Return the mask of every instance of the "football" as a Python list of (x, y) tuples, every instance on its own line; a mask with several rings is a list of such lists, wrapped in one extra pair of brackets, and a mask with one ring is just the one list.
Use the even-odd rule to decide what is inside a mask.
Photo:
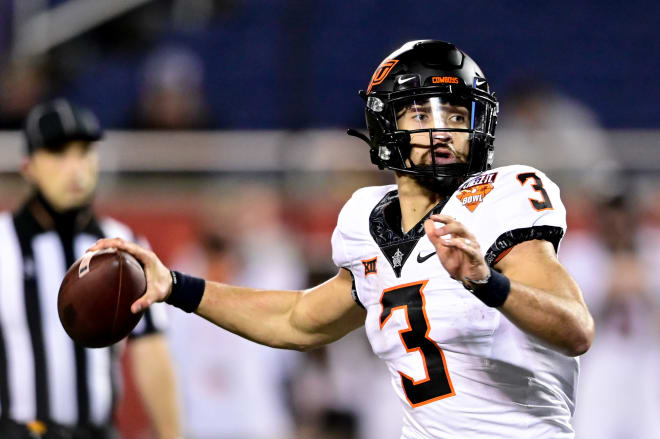
[(58, 295), (58, 311), (60, 320), (67, 334), (76, 342), (85, 347), (96, 348), (109, 346), (123, 339), (135, 328), (143, 313), (133, 314), (130, 309), (131, 304), (146, 292), (146, 278), (140, 263), (130, 254), (113, 248), (87, 253), (72, 265), (67, 272), (61, 284)]

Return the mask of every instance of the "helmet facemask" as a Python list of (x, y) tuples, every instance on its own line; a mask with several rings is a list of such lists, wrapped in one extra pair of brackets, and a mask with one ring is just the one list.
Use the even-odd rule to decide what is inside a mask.
[(382, 167), (388, 168), (400, 173), (413, 175), (426, 187), (438, 193), (450, 193), (470, 175), (488, 169), (492, 163), (492, 150), (496, 105), (486, 100), (480, 99), (469, 89), (457, 94), (456, 87), (449, 87), (443, 92), (440, 87), (427, 87), (424, 94), (420, 88), (413, 93), (391, 93), (386, 97), (370, 96), (367, 101), (367, 124), (372, 127), (376, 124), (379, 129), (371, 130), (372, 161)]

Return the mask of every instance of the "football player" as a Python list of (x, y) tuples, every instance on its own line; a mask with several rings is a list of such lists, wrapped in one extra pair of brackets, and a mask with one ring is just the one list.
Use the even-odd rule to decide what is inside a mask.
[(333, 258), (340, 271), (335, 277), (307, 291), (264, 291), (225, 285), (169, 271), (152, 252), (117, 239), (100, 241), (91, 250), (115, 246), (131, 252), (145, 264), (148, 278), (148, 292), (132, 305), (134, 313), (160, 300), (197, 314), (230, 331), (257, 342), (276, 347), (306, 350), (331, 342), (364, 324), (373, 352), (385, 361), (391, 373), (391, 382), (404, 407), (403, 438), (495, 437), (566, 438), (575, 436), (570, 421), (574, 408), (579, 356), (589, 349), (594, 333), (593, 321), (577, 284), (557, 260), (556, 253), (566, 228), (565, 215), (558, 188), (541, 170), (519, 165), (491, 169), (498, 103), (482, 71), (470, 57), (450, 43), (428, 40), (408, 42), (380, 63), (364, 96), (368, 136), (348, 130), (369, 143), (372, 163), (394, 171), (397, 184), (359, 189), (341, 210), (332, 240)]

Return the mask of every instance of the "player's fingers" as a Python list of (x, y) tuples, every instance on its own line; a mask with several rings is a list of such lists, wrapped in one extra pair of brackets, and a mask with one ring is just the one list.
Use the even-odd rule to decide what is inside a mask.
[(473, 240), (475, 240), (475, 238), (465, 225), (460, 222), (456, 221), (452, 221), (451, 223), (447, 223), (443, 226), (437, 229), (438, 233), (443, 235), (448, 234), (459, 236)]
[(440, 214), (434, 214), (430, 216), (430, 219), (436, 222), (440, 222), (445, 224), (449, 224), (457, 221), (456, 220), (455, 218), (448, 215)]
[(456, 220), (454, 223), (448, 224), (443, 227), (439, 228), (436, 233), (440, 234), (444, 236), (453, 237), (459, 237), (468, 240), (475, 246), (479, 248), (478, 242), (475, 236), (468, 230), (466, 226)]
[(138, 257), (142, 257), (149, 258), (149, 252), (145, 250), (135, 243), (119, 239), (117, 242), (116, 248), (126, 251), (134, 256)]
[(468, 233), (466, 228), (462, 224), (458, 222), (452, 222), (436, 229), (436, 233), (440, 235), (446, 235), (459, 236), (464, 237)]
[(129, 241), (124, 240), (120, 238), (110, 238), (108, 239), (102, 239), (96, 242), (88, 251), (93, 251), (108, 248), (115, 248), (126, 251), (135, 257), (145, 266), (151, 262), (152, 262), (155, 256), (152, 252), (144, 249), (138, 245)]
[(432, 243), (440, 235), (436, 235), (435, 230), (436, 230), (435, 223), (430, 219), (428, 219), (424, 221), (424, 227), (426, 235), (428, 236)]
[(87, 250), (88, 252), (100, 250), (108, 248), (115, 248), (124, 241), (120, 238), (103, 238), (105, 239), (100, 239), (91, 247)]
[(118, 248), (128, 252), (138, 259), (144, 266), (155, 263), (159, 260), (152, 251), (145, 249), (134, 243), (126, 241), (123, 241)]
[(146, 264), (152, 257), (150, 252), (131, 242), (124, 240), (121, 238), (106, 238), (99, 240), (91, 247), (86, 251), (96, 251), (110, 248), (114, 248), (126, 251), (134, 256), (144, 264)]
[(136, 314), (146, 309), (152, 304), (154, 303), (154, 300), (150, 300), (149, 295), (149, 293), (145, 293), (145, 294), (135, 301), (131, 306), (131, 312), (135, 314)]
[[(166, 286), (168, 280), (159, 278), (157, 275), (151, 275), (147, 271), (147, 289), (145, 293), (131, 305), (131, 310), (133, 313), (137, 313), (147, 308), (153, 304), (162, 301), (164, 298), (164, 290), (168, 289)], [(166, 277), (167, 278), (171, 279), (168, 270)]]
[(424, 222), (424, 226), (426, 234), (431, 238), (438, 238), (442, 237), (448, 233), (443, 231), (445, 224), (440, 222), (435, 222), (431, 217)]
[(454, 237), (456, 238), (444, 239), (442, 240), (442, 244), (446, 247), (450, 247), (454, 248), (459, 249), (465, 253), (473, 261), (478, 261), (481, 257), (481, 253), (478, 244), (474, 241), (470, 239), (466, 238), (458, 237)]

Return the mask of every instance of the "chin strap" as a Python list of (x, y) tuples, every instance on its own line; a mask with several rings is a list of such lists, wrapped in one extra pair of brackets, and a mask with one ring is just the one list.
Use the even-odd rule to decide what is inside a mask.
[[(371, 139), (367, 136), (356, 130), (354, 129), (350, 128), (345, 132), (350, 136), (355, 137), (360, 139), (367, 143), (371, 148), (372, 146)], [(358, 95), (366, 102), (367, 100), (367, 93), (363, 90), (359, 90)]]
[(371, 148), (371, 141), (369, 137), (354, 129), (350, 128), (345, 132), (350, 136), (355, 137), (360, 139), (367, 143)]

